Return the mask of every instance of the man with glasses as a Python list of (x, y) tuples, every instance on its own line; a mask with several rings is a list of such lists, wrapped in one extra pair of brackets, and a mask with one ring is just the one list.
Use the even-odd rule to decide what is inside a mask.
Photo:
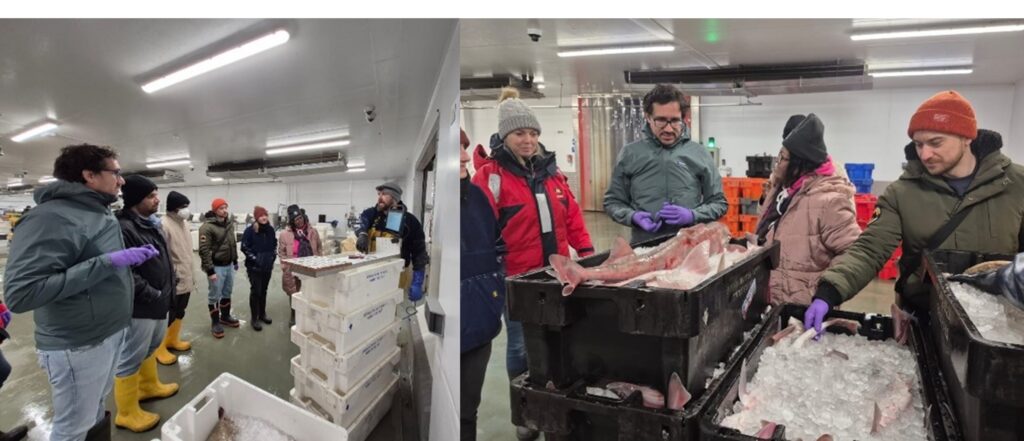
[(34, 200), (39, 205), (19, 221), (17, 240), (11, 243), (4, 288), (6, 305), (15, 313), (34, 311), (36, 347), (40, 365), (50, 378), (54, 417), (50, 441), (109, 438), (109, 413), (105, 413), (105, 400), (111, 390), (115, 367), (132, 314), (133, 288), (131, 268), (157, 256), (158, 252), (150, 246), (125, 249), (120, 226), (109, 208), (123, 184), (116, 153), (109, 148), (84, 144), (65, 147), (55, 162), (53, 174), (58, 180), (34, 191)]
[(647, 123), (644, 130), (645, 138), (622, 148), (612, 174), (611, 182), (604, 196), (604, 210), (615, 222), (632, 227), (632, 242), (636, 243), (660, 236), (674, 233), (681, 229), (695, 224), (715, 221), (725, 214), (727, 207), (717, 166), (704, 146), (691, 140), (684, 118), (690, 106), (681, 91), (670, 85), (657, 85), (642, 99)]

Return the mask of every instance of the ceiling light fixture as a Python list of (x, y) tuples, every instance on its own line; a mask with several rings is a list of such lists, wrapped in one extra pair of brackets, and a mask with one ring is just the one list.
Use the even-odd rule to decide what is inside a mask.
[(897, 77), (924, 76), (944, 75), (969, 74), (973, 73), (973, 68), (969, 67), (958, 67), (956, 68), (943, 68), (921, 69), (899, 70), (875, 71), (869, 71), (868, 75), (876, 78)]
[(572, 50), (562, 52), (558, 52), (558, 56), (563, 58), (572, 57), (624, 54), (663, 52), (671, 52), (675, 50), (675, 45), (648, 45), (644, 46), (618, 47), (599, 48)]
[(277, 155), (296, 152), (324, 149), (338, 147), (344, 147), (349, 145), (351, 141), (345, 140), (337, 140), (339, 141), (317, 142), (319, 143), (301, 144), (274, 148), (266, 149), (266, 155)]
[(852, 41), (862, 41), (888, 39), (913, 38), (958, 35), (963, 35), (1007, 32), (1024, 31), (1024, 23), (1017, 22), (992, 23), (983, 25), (974, 24), (925, 28), (883, 31), (879, 30), (856, 32), (849, 35)]
[(32, 138), (46, 133), (56, 129), (60, 124), (52, 120), (47, 120), (43, 122), (33, 126), (11, 137), (12, 141), (20, 143)]
[(51, 183), (57, 181), (57, 178), (56, 178), (52, 176), (43, 176), (38, 179), (38, 182), (42, 184), (49, 183)]
[(224, 178), (218, 177), (213, 177), (209, 179), (211, 180), (209, 181), (214, 182), (221, 182), (225, 179)]
[(183, 160), (178, 160), (159, 162), (147, 163), (146, 166), (148, 169), (167, 168), (174, 167), (178, 166), (191, 165), (191, 161), (187, 159), (181, 159)]
[(366, 171), (365, 167), (361, 168), (352, 168), (347, 170), (347, 172), (352, 173), (357, 173), (364, 172)]
[(280, 29), (208, 58), (183, 68), (144, 84), (141, 88), (148, 94), (214, 70), (285, 43), (290, 39), (290, 32)]

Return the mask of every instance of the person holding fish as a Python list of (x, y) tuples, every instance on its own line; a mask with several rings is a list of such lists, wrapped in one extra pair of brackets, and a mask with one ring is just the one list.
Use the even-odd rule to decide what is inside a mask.
[(805, 316), (804, 324), (821, 332), (823, 319), (830, 310), (853, 297), (870, 282), (901, 241), (904, 253), (899, 262), (900, 277), (896, 284), (897, 303), (903, 308), (919, 314), (927, 314), (929, 293), (927, 279), (921, 273), (922, 253), (928, 249), (944, 249), (993, 254), (1012, 255), (1024, 250), (1024, 168), (1002, 153), (1003, 142), (1000, 133), (979, 128), (971, 102), (955, 91), (946, 90), (931, 97), (919, 106), (911, 118), (906, 133), (913, 140), (904, 147), (907, 163), (900, 178), (888, 186), (879, 199), (872, 219), (857, 241), (822, 274), (814, 298)]
[(785, 303), (810, 304), (819, 278), (835, 258), (855, 242), (861, 231), (856, 221), (856, 212), (853, 199), (856, 190), (851, 183), (837, 168), (828, 154), (824, 138), (824, 125), (816, 115), (812, 113), (806, 116), (794, 115), (787, 122), (778, 162), (770, 180), (773, 184), (762, 206), (756, 233), (758, 243), (777, 241), (781, 243), (779, 267), (773, 270), (770, 279), (770, 301), (774, 306)]
[[(501, 231), (501, 237), (506, 245), (505, 270), (507, 275), (512, 276), (549, 265), (551, 255), (569, 256), (571, 247), (581, 256), (591, 255), (594, 251), (590, 236), (584, 223), (582, 212), (564, 176), (557, 167), (555, 154), (547, 150), (539, 141), (541, 126), (534, 113), (519, 97), (517, 89), (505, 88), (499, 100), (499, 131), (491, 139), (491, 154), (482, 161), (471, 181), (485, 193)], [(506, 319), (508, 333), (507, 368), (510, 379), (527, 371), (527, 361), (521, 323)], [(519, 439), (535, 439), (537, 434), (524, 426), (516, 429)]]
[(636, 243), (677, 232), (681, 229), (696, 224), (713, 222), (725, 214), (728, 207), (717, 166), (705, 147), (691, 139), (684, 118), (690, 106), (682, 92), (672, 85), (661, 84), (654, 87), (642, 100), (647, 122), (643, 139), (622, 148), (613, 170), (610, 184), (604, 195), (604, 211), (617, 223), (632, 227), (631, 242)]
[(980, 264), (967, 270), (962, 274), (951, 276), (950, 280), (961, 282), (975, 287), (984, 292), (998, 296), (1006, 297), (1013, 305), (1024, 310), (1024, 253), (1018, 253), (1012, 262), (1004, 261), (996, 261)]

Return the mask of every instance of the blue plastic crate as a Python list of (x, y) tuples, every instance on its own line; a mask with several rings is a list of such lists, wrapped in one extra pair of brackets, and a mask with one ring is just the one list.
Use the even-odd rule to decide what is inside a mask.
[(865, 181), (863, 180), (872, 181), (872, 173), (875, 165), (872, 163), (846, 163), (845, 167), (848, 176), (851, 181)]
[(873, 181), (872, 179), (852, 180), (851, 178), (851, 182), (852, 182), (856, 188), (856, 193), (861, 194), (870, 194), (872, 189)]

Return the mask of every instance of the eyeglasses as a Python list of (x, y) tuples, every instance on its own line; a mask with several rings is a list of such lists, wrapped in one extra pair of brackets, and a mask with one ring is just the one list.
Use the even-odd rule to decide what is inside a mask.
[(661, 117), (657, 117), (652, 119), (654, 126), (660, 129), (664, 128), (671, 123), (671, 126), (677, 129), (682, 126), (683, 120), (677, 118), (669, 119)]
[(120, 169), (101, 169), (100, 172), (109, 172), (113, 174), (114, 176), (119, 177), (121, 176), (122, 170)]

